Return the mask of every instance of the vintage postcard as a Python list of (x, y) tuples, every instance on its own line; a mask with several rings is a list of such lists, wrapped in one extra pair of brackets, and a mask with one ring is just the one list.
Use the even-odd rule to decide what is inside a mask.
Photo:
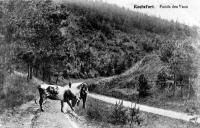
[(196, 0), (0, 0), (0, 128), (117, 128), (200, 128), (200, 3)]

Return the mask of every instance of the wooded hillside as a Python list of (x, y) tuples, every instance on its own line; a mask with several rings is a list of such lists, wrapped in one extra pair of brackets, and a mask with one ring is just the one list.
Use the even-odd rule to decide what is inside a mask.
[[(13, 50), (5, 51), (10, 53), (12, 51), (11, 57), (12, 63), (8, 62), (12, 67), (25, 68), (29, 73), (29, 78), (31, 78), (33, 74), (38, 77), (51, 81), (51, 76), (62, 76), (66, 78), (70, 77), (75, 78), (85, 78), (103, 76), (110, 76), (120, 74), (128, 69), (147, 55), (152, 54), (156, 54), (168, 67), (172, 72), (177, 68), (177, 70), (193, 77), (195, 73), (194, 73), (192, 65), (192, 57), (194, 54), (190, 45), (194, 41), (197, 36), (197, 32), (196, 28), (181, 24), (175, 21), (169, 21), (124, 9), (116, 6), (100, 2), (85, 1), (80, 3), (80, 1), (70, 1), (65, 3), (57, 4), (49, 0), (40, 0), (36, 1), (32, 0), (27, 1), (23, 0), (10, 0), (7, 2), (1, 2), (1, 32), (5, 39), (1, 43), (1, 47), (4, 47), (5, 45), (14, 46)], [(179, 66), (184, 63), (186, 65)]]

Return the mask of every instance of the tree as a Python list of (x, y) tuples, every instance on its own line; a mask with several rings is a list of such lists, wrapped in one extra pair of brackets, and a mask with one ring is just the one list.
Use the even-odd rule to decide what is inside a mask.
[[(7, 33), (6, 35), (9, 35), (9, 42), (11, 41), (18, 42), (20, 49), (23, 53), (17, 53), (23, 55), (22, 59), (27, 65), (28, 69), (28, 79), (32, 78), (32, 74), (33, 70), (37, 70), (42, 69), (43, 79), (47, 78), (50, 79), (51, 65), (58, 60), (59, 60), (62, 55), (62, 49), (59, 49), (63, 42), (63, 38), (60, 29), (62, 20), (67, 20), (68, 14), (66, 10), (63, 10), (55, 4), (50, 0), (42, 1), (43, 0), (35, 1), (33, 0), (29, 1), (25, 1), (21, 0), (17, 1), (12, 0), (8, 2), (5, 10), (5, 14), (2, 20), (5, 22), (4, 29)], [(63, 63), (56, 63), (61, 65)], [(28, 52), (31, 51), (31, 54)], [(56, 56), (54, 55), (59, 54)]]
[(150, 86), (148, 84), (147, 79), (146, 79), (144, 74), (142, 74), (139, 76), (138, 83), (139, 81), (138, 86), (139, 97), (143, 98), (144, 97), (148, 96), (149, 94)]
[(193, 60), (195, 53), (193, 48), (188, 40), (184, 40), (184, 41), (177, 43), (180, 45), (176, 45), (176, 47), (174, 51), (173, 52), (172, 56), (169, 60), (169, 64), (171, 71), (172, 75), (173, 73), (174, 83), (174, 87), (173, 96), (175, 93), (176, 86), (180, 86), (181, 88), (181, 95), (183, 96), (182, 88), (186, 88), (189, 90), (188, 93), (191, 94), (193, 81), (192, 81), (197, 75), (197, 70), (195, 65), (194, 64)]
[(115, 124), (119, 124), (117, 125), (122, 124), (126, 124), (128, 119), (128, 117), (126, 113), (127, 109), (123, 107), (123, 101), (120, 102), (120, 100), (118, 103), (116, 102), (115, 106), (114, 106), (111, 114), (109, 118), (110, 118), (111, 123)]
[(157, 81), (156, 82), (158, 86), (160, 86), (161, 89), (164, 89), (166, 86), (166, 82), (167, 74), (163, 71), (162, 71), (158, 73), (157, 77)]

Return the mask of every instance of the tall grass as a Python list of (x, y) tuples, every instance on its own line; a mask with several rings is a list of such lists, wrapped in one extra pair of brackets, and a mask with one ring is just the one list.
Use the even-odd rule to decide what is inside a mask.
[(1, 84), (0, 97), (0, 108), (1, 108), (0, 112), (3, 112), (5, 109), (17, 107), (18, 106), (29, 101), (33, 100), (37, 91), (36, 92), (36, 88), (35, 84), (30, 81), (31, 82), (27, 82), (26, 78), (24, 77), (13, 74), (6, 76), (4, 81), (2, 85)]
[(87, 101), (87, 105), (85, 110), (78, 108), (79, 109), (75, 112), (79, 114), (77, 115), (85, 116), (87, 120), (88, 118), (88, 123), (91, 123), (91, 121), (96, 121), (101, 123), (101, 125), (104, 124), (104, 125), (108, 124), (113, 126), (126, 128), (130, 126), (130, 127), (135, 126), (141, 125), (145, 119), (141, 116), (141, 112), (134, 106), (133, 106), (130, 108), (125, 108), (123, 105), (123, 101), (120, 101), (114, 105), (108, 104), (102, 101), (97, 100), (89, 97)]

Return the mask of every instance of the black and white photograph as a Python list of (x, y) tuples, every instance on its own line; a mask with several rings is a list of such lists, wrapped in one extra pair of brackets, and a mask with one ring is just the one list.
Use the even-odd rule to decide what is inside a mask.
[(0, 128), (200, 128), (200, 2), (197, 0), (0, 0)]

